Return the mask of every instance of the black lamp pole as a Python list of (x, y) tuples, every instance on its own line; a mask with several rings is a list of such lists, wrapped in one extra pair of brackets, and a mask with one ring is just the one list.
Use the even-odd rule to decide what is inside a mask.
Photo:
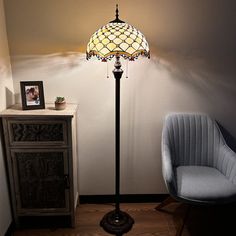
[(116, 178), (116, 189), (115, 204), (116, 212), (118, 213), (120, 210), (120, 203), (119, 199), (120, 193), (120, 80), (122, 76), (123, 72), (122, 68), (121, 70), (121, 65), (119, 60), (119, 56), (116, 56), (115, 68), (113, 71), (113, 72), (115, 79), (115, 99), (116, 97), (115, 104), (115, 151), (115, 162), (116, 168), (115, 172)]
[(121, 69), (120, 56), (116, 54), (116, 61), (114, 67), (113, 73), (115, 78), (115, 166), (115, 187), (116, 191), (115, 196), (115, 210), (107, 213), (103, 218), (100, 223), (101, 227), (108, 233), (113, 234), (117, 236), (121, 236), (129, 231), (134, 223), (134, 220), (126, 213), (120, 210), (120, 80), (124, 71)]

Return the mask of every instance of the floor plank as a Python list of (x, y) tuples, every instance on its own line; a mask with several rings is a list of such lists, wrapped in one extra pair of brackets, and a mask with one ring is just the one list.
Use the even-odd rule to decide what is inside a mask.
[[(186, 210), (186, 205), (178, 203), (172, 203), (160, 211), (154, 210), (158, 203), (136, 203), (132, 204), (121, 204), (121, 209), (131, 215), (134, 219), (135, 223), (131, 231), (124, 235), (131, 236), (174, 236), (177, 228), (181, 222)], [(105, 232), (99, 225), (101, 218), (109, 211), (114, 209), (113, 204), (82, 204), (77, 208), (76, 217), (76, 227), (73, 229), (69, 228), (45, 229), (32, 229), (18, 230), (14, 232), (13, 236), (106, 236), (110, 235)], [(234, 221), (230, 214), (235, 213), (235, 206), (224, 207), (192, 207), (188, 219), (184, 228), (182, 236), (229, 235), (236, 235), (228, 232), (235, 232)]]

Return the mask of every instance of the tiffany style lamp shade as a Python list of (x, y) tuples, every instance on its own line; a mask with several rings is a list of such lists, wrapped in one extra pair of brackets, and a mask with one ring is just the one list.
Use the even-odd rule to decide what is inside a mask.
[(119, 19), (118, 5), (116, 5), (116, 19), (110, 22), (96, 31), (91, 37), (87, 47), (86, 55), (89, 60), (91, 56), (95, 56), (100, 60), (105, 62), (115, 57), (115, 61), (113, 73), (116, 82), (115, 85), (115, 166), (115, 187), (116, 191), (115, 196), (115, 209), (104, 216), (100, 223), (100, 224), (108, 233), (120, 236), (129, 231), (134, 223), (134, 220), (126, 213), (120, 210), (120, 82), (123, 72), (121, 68), (120, 56), (128, 60), (133, 61), (140, 56), (144, 56), (150, 58), (150, 53), (148, 44), (143, 34), (132, 26)]

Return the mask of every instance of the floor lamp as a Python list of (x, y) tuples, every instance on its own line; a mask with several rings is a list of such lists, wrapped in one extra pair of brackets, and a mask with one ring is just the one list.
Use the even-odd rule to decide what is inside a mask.
[(115, 57), (115, 61), (113, 73), (115, 80), (115, 191), (115, 209), (104, 216), (100, 223), (104, 230), (109, 233), (120, 236), (129, 231), (134, 223), (134, 219), (126, 213), (120, 210), (120, 82), (123, 72), (121, 68), (120, 56), (128, 60), (133, 61), (141, 55), (150, 58), (150, 53), (148, 44), (143, 34), (132, 26), (119, 19), (118, 5), (116, 5), (116, 17), (115, 19), (99, 29), (92, 35), (87, 46), (87, 59), (91, 58), (91, 56), (95, 56), (102, 61), (105, 62)]

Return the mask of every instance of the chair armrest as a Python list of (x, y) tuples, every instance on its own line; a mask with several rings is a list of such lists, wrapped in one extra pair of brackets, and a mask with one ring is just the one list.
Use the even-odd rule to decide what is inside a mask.
[(170, 149), (168, 145), (164, 143), (162, 143), (162, 172), (165, 183), (168, 190), (170, 194), (176, 196), (177, 192), (177, 187), (175, 174), (172, 161)]
[(226, 144), (222, 145), (221, 145), (219, 150), (219, 154), (217, 166), (218, 170), (223, 174), (234, 184), (236, 184), (236, 153), (231, 150)]

